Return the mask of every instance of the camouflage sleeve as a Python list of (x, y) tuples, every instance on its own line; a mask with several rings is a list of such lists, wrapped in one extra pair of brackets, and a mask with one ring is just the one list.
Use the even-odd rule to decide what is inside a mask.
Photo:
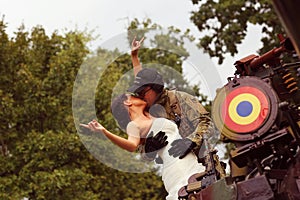
[(213, 129), (213, 124), (209, 116), (202, 114), (201, 115), (199, 118), (199, 122), (195, 129), (187, 138), (191, 139), (192, 141), (196, 143), (198, 147), (200, 147), (202, 143), (202, 135), (206, 133), (207, 135), (211, 135), (213, 133), (211, 133)]
[(182, 130), (181, 131), (188, 133), (186, 137), (190, 139), (197, 144), (196, 148), (201, 146), (202, 142), (202, 136), (205, 132), (206, 133), (210, 136), (212, 129), (213, 131), (213, 124), (211, 119), (209, 116), (209, 114), (196, 97), (193, 96), (183, 92), (178, 91), (176, 96), (177, 96), (180, 105), (181, 111), (182, 124), (180, 125)]

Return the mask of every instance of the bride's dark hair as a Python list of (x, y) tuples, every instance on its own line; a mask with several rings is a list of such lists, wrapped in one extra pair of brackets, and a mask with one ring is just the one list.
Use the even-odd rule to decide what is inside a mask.
[(123, 129), (125, 132), (126, 130), (127, 124), (131, 121), (130, 118), (128, 111), (125, 106), (124, 103), (125, 100), (127, 100), (127, 98), (126, 94), (122, 94), (116, 97), (112, 100), (111, 108), (112, 114), (116, 120), (121, 129)]

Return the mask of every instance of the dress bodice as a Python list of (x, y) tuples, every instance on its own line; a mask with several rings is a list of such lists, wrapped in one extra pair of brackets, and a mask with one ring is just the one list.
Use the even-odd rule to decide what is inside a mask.
[(178, 191), (182, 186), (187, 185), (188, 181), (188, 178), (192, 175), (196, 173), (203, 172), (205, 169), (202, 164), (198, 163), (197, 158), (192, 152), (190, 153), (182, 159), (180, 159), (177, 157), (170, 156), (168, 151), (171, 147), (172, 142), (177, 139), (182, 139), (178, 131), (177, 125), (173, 122), (167, 119), (163, 118), (155, 118), (148, 134), (153, 131), (154, 135), (160, 131), (164, 131), (168, 138), (167, 137), (168, 145), (158, 151), (158, 155), (160, 156), (163, 161), (162, 172), (162, 179), (164, 183), (166, 189), (169, 194), (166, 199), (177, 199), (177, 195)]

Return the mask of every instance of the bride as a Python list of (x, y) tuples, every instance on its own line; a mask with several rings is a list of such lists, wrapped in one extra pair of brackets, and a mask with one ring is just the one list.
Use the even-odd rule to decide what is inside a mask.
[(129, 94), (123, 94), (116, 99), (112, 104), (112, 112), (119, 124), (121, 128), (126, 128), (128, 139), (123, 138), (112, 133), (95, 120), (92, 121), (87, 124), (79, 124), (82, 126), (91, 130), (91, 131), (98, 132), (103, 134), (114, 143), (120, 147), (128, 151), (133, 152), (143, 148), (138, 148), (145, 144), (147, 136), (151, 133), (156, 134), (160, 132), (165, 132), (167, 139), (166, 146), (159, 150), (157, 153), (163, 161), (162, 172), (162, 178), (165, 188), (168, 193), (167, 200), (173, 200), (178, 199), (178, 192), (181, 187), (188, 184), (188, 179), (191, 175), (205, 171), (204, 166), (197, 162), (197, 158), (192, 152), (182, 159), (176, 158), (169, 155), (168, 150), (171, 146), (170, 144), (175, 140), (181, 138), (177, 126), (174, 122), (164, 118), (153, 118), (146, 110), (147, 103), (139, 98)]

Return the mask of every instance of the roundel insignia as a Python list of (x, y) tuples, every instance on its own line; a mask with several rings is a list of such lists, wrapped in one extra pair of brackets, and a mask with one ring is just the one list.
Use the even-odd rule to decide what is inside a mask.
[(221, 88), (217, 90), (217, 94), (213, 101), (211, 114), (217, 128), (224, 137), (236, 141), (244, 141), (253, 140), (258, 137), (269, 131), (276, 121), (278, 114), (278, 96), (269, 83), (257, 77), (244, 76), (244, 77), (235, 78)]
[(223, 121), (227, 127), (233, 131), (238, 132), (244, 133), (245, 132), (249, 132), (254, 130), (261, 126), (268, 114), (269, 104), (267, 98), (263, 92), (254, 87), (244, 86), (246, 87), (241, 87), (229, 93), (226, 97), (223, 103), (221, 108)]

